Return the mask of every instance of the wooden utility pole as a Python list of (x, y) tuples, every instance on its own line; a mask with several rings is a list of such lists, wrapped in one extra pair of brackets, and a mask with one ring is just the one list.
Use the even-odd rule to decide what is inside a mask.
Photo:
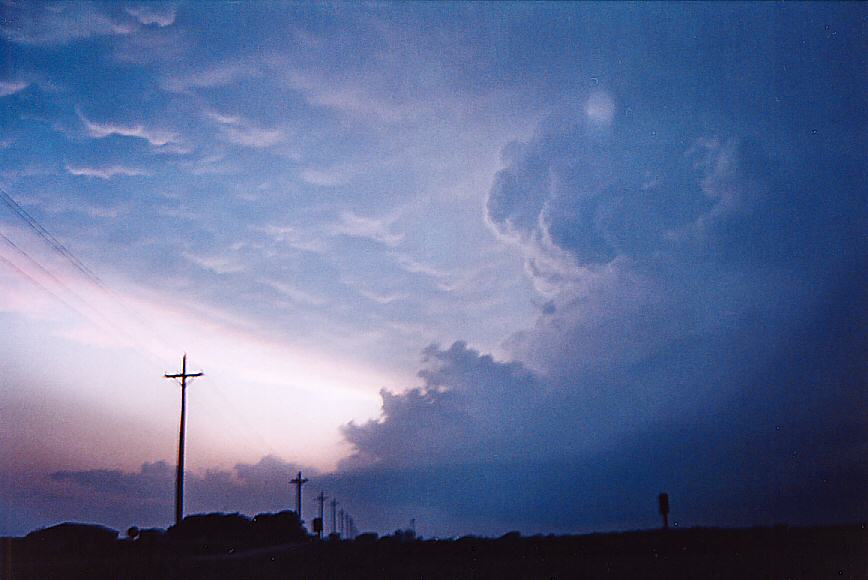
[(663, 529), (668, 531), (669, 525), (669, 498), (668, 493), (663, 493), (659, 494), (658, 499), (658, 503), (659, 511), (662, 517), (663, 521)]
[(181, 410), (179, 436), (178, 459), (176, 477), (175, 504), (175, 524), (179, 525), (183, 519), (183, 483), (184, 473), (185, 439), (186, 405), (186, 393), (187, 379), (203, 376), (203, 372), (195, 373), (186, 373), (186, 354), (185, 352), (182, 359), (182, 368), (181, 373), (175, 374), (165, 374), (164, 377), (168, 379), (180, 379), (181, 391)]
[(333, 498), (331, 502), (332, 514), (332, 532), (333, 534), (337, 533), (336, 517), (337, 511), (337, 507), (338, 503), (336, 499)]
[(322, 490), (316, 499), (319, 505), (319, 518), (321, 527), (318, 533), (319, 538), (322, 539), (324, 523), (324, 508), (326, 496)]
[(296, 478), (290, 480), (290, 484), (296, 485), (296, 512), (300, 523), (302, 520), (302, 486), (309, 481), (307, 480), (309, 479), (301, 477), (303, 472), (299, 471)]

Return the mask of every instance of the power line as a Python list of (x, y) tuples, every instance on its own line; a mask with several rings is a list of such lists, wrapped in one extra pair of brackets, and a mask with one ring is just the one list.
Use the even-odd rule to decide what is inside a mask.
[[(47, 244), (71, 264), (78, 271), (115, 301), (120, 308), (144, 330), (165, 347), (180, 350), (173, 342), (167, 340), (133, 310), (126, 306), (123, 300), (91, 269), (82, 262), (72, 251), (45, 228), (4, 189), (0, 186), (0, 199)], [(138, 347), (137, 352), (159, 367), (163, 364), (159, 356), (107, 318), (103, 314), (74, 292), (48, 270), (7, 237), (0, 233), (7, 243), (65, 290), (107, 322), (110, 328), (123, 335)], [(4, 259), (6, 263), (57, 300), (97, 326), (101, 325), (64, 300), (12, 263)], [(233, 409), (236, 418), (243, 428), (253, 432), (266, 447), (273, 450), (273, 445), (234, 408), (219, 388), (215, 391), (229, 407)], [(216, 408), (223, 414), (222, 409)]]
[(176, 348), (177, 345), (169, 345), (168, 341), (158, 333), (145, 321), (126, 305), (119, 295), (110, 289), (95, 272), (88, 267), (70, 250), (43, 226), (30, 214), (4, 189), (0, 186), (0, 199), (44, 241), (55, 251), (67, 260), (77, 270), (114, 300), (128, 316), (136, 321), (142, 328), (146, 330), (161, 343)]
[[(0, 237), (11, 247), (31, 264), (48, 277), (56, 284), (76, 299), (100, 319), (107, 327), (123, 337), (140, 349), (139, 353), (158, 366), (161, 364), (158, 356), (139, 341), (114, 322), (70, 288), (37, 260), (31, 256), (6, 235), (0, 232)], [(90, 322), (97, 324), (95, 320), (76, 309), (79, 314), (86, 317)], [(52, 295), (59, 300), (61, 299), (55, 295)], [(35, 282), (35, 278), (30, 280)], [(70, 305), (64, 302), (68, 307)]]
[(47, 230), (0, 186), (0, 199), (33, 230), (55, 250), (62, 255), (77, 269), (95, 284), (106, 290), (104, 283), (101, 279), (86, 266), (81, 261)]
[(10, 268), (28, 279), (33, 284), (41, 289), (56, 300), (91, 323), (98, 324), (78, 309), (49, 289), (15, 264), (0, 254), (0, 262), (2, 262)]

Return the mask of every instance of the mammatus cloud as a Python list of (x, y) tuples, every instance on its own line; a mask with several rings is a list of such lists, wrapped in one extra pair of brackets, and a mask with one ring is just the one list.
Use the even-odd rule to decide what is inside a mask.
[(99, 167), (94, 167), (67, 165), (66, 169), (69, 174), (79, 176), (93, 177), (105, 180), (108, 180), (116, 176), (142, 176), (149, 175), (149, 172), (139, 168), (130, 167), (119, 165), (115, 165)]
[(0, 97), (3, 97), (11, 95), (21, 91), (28, 87), (30, 84), (29, 82), (21, 81), (0, 81)]

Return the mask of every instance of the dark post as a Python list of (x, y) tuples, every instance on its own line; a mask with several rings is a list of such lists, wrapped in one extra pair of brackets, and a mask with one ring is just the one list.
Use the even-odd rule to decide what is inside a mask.
[(302, 520), (302, 486), (309, 481), (307, 479), (302, 477), (302, 473), (303, 472), (299, 471), (297, 477), (291, 480), (290, 483), (296, 485), (296, 512), (300, 523)]
[(324, 507), (326, 496), (322, 490), (318, 496), (317, 495), (317, 499), (319, 506), (319, 515), (320, 527), (318, 531), (318, 535), (320, 539), (322, 539), (324, 516)]
[[(175, 521), (176, 525), (180, 524), (183, 518), (183, 485), (185, 450), (185, 431), (186, 409), (186, 386), (184, 378), (182, 378), (181, 389), (181, 408), (178, 451), (176, 478), (175, 509)], [(185, 367), (185, 356), (182, 367), (182, 377), (186, 370)]]
[(665, 530), (669, 528), (668, 515), (669, 517), (669, 497), (667, 493), (661, 493), (658, 497), (659, 512), (662, 516), (663, 520), (663, 529)]
[(338, 501), (333, 498), (331, 502), (332, 514), (332, 532), (333, 534), (337, 533), (336, 517)]
[(180, 379), (181, 391), (181, 411), (179, 436), (178, 459), (176, 477), (175, 504), (175, 522), (178, 526), (183, 519), (183, 488), (184, 466), (185, 438), (186, 404), (186, 393), (187, 379), (202, 376), (203, 372), (186, 374), (186, 352), (182, 359), (182, 370), (180, 374), (165, 374), (163, 378)]

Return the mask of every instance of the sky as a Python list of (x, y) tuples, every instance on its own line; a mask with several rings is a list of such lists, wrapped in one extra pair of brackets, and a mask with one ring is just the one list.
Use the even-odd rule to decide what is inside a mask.
[(414, 522), (424, 537), (507, 533), (572, 533), (658, 526), (656, 495), (669, 492), (674, 526), (863, 523), (868, 515), (868, 420), (866, 416), (866, 70), (868, 11), (861, 4), (401, 3), (43, 3), (2, 1), (0, 21), (0, 536), (65, 521), (165, 527), (172, 523), (180, 388), (162, 374), (178, 372), (184, 352), (190, 369), (206, 373), (188, 387), (186, 511), (260, 512), (294, 508), (290, 477), (300, 469), (309, 477), (302, 516), (312, 519), (318, 490), (338, 499), (362, 530), (389, 532)]

